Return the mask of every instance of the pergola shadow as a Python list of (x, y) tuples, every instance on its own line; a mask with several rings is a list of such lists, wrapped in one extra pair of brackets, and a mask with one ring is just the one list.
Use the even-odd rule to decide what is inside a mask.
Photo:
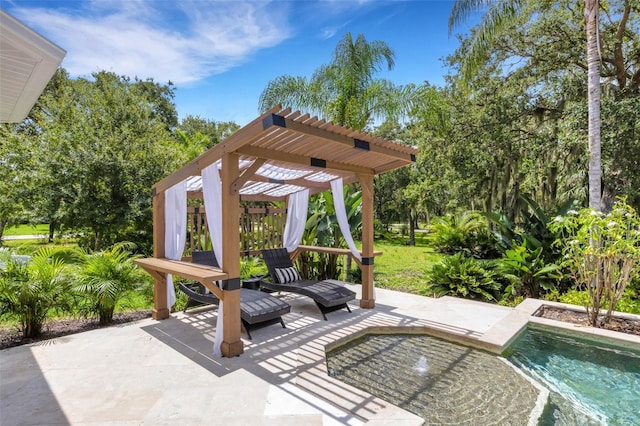
[[(482, 334), (475, 331), (428, 320), (419, 319), (396, 312), (396, 307), (378, 303), (375, 310), (359, 308), (356, 303), (352, 304), (352, 313), (340, 311), (331, 314), (328, 321), (324, 321), (314, 305), (302, 296), (286, 294), (282, 297), (293, 306), (290, 314), (283, 316), (287, 329), (275, 325), (259, 329), (252, 333), (253, 341), (245, 340), (245, 350), (242, 356), (230, 358), (214, 357), (212, 351), (217, 313), (216, 309), (200, 309), (143, 327), (143, 330), (194, 362), (208, 372), (220, 378), (232, 373), (242, 370), (270, 384), (278, 387), (294, 397), (302, 400), (309, 394), (319, 397), (357, 419), (370, 419), (381, 413), (391, 410), (404, 411), (388, 403), (336, 380), (326, 374), (325, 346), (331, 347), (337, 340), (350, 338), (365, 330), (381, 330), (401, 327), (409, 332), (420, 332), (426, 330), (439, 330), (443, 334), (454, 334), (463, 339), (477, 339)], [(341, 422), (347, 423), (345, 418), (335, 418), (335, 413), (328, 412), (321, 407), (315, 408)]]

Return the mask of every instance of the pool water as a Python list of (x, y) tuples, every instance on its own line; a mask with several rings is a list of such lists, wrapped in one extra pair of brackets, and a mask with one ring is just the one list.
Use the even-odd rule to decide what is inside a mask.
[(612, 346), (544, 330), (528, 329), (505, 351), (504, 356), (536, 380), (551, 389), (550, 403), (541, 420), (540, 425), (574, 425), (578, 424), (595, 425), (640, 425), (640, 351)]
[(512, 366), (493, 354), (425, 335), (379, 334), (368, 334), (328, 352), (326, 357), (329, 375), (422, 417), (426, 424), (475, 425), (527, 425), (540, 391)]

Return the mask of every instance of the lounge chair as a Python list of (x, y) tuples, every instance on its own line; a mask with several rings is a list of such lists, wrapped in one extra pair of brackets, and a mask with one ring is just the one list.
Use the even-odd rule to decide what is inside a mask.
[(268, 269), (271, 281), (262, 281), (262, 287), (272, 291), (281, 291), (294, 293), (304, 295), (312, 298), (321, 312), (325, 320), (327, 320), (326, 313), (345, 308), (351, 312), (347, 302), (355, 299), (356, 293), (345, 287), (330, 281), (322, 281), (302, 279), (292, 263), (289, 254), (285, 248), (279, 248), (277, 249), (267, 249), (261, 250), (262, 256)]
[[(240, 296), (241, 321), (249, 339), (252, 340), (250, 329), (260, 328), (271, 324), (280, 323), (283, 328), (287, 328), (281, 316), (290, 312), (291, 308), (289, 304), (275, 297), (260, 291), (241, 288)], [(179, 284), (179, 288), (189, 297), (184, 312), (191, 306), (206, 304), (219, 305), (219, 300), (213, 293), (209, 293), (201, 283), (195, 282), (196, 283)], [(213, 251), (200, 251), (192, 253), (192, 262), (215, 267), (219, 267)]]

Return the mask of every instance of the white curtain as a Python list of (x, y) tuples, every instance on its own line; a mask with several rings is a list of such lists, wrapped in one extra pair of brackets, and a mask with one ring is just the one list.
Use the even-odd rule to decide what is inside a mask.
[[(219, 161), (201, 170), (203, 195), (206, 213), (207, 223), (209, 230), (215, 255), (219, 265), (222, 269), (223, 250), (222, 239), (222, 191), (219, 170)], [(220, 348), (223, 338), (223, 300), (219, 302), (215, 339), (213, 346), (213, 353), (217, 356), (223, 356)]]
[(293, 252), (299, 245), (303, 235), (307, 219), (309, 193), (309, 189), (306, 189), (289, 195), (287, 202), (287, 213), (285, 227), (283, 233), (283, 244), (288, 252)]
[[(187, 199), (186, 182), (184, 181), (166, 190), (165, 195), (165, 257), (175, 260), (180, 260), (183, 256), (186, 241)], [(171, 274), (167, 274), (167, 300), (168, 308), (171, 309), (176, 299), (172, 276)]]
[(363, 260), (361, 254), (357, 248), (352, 237), (346, 214), (346, 210), (344, 202), (343, 187), (343, 180), (341, 178), (331, 181), (332, 195), (333, 195), (334, 205), (340, 229), (344, 237), (346, 242), (354, 257), (359, 261)]

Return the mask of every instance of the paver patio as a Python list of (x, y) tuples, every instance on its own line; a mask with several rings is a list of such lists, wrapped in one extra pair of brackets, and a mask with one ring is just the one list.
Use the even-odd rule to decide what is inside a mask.
[[(245, 340), (245, 353), (238, 358), (220, 358), (211, 356), (216, 310), (206, 308), (175, 314), (163, 321), (148, 319), (124, 325), (90, 331), (2, 351), (0, 365), (1, 425), (82, 425), (105, 424), (110, 425), (169, 424), (192, 425), (303, 424), (307, 425), (360, 424), (367, 420), (372, 424), (420, 424), (422, 420), (403, 410), (326, 377), (323, 346), (367, 327), (423, 327), (457, 335), (463, 340), (484, 348), (497, 348), (527, 321), (528, 314), (506, 307), (446, 297), (437, 299), (378, 289), (376, 309), (359, 309), (356, 299), (351, 305), (353, 312), (340, 311), (329, 314), (329, 321), (324, 321), (314, 304), (306, 298), (289, 294), (280, 296), (292, 305), (291, 313), (285, 316), (286, 330), (275, 324), (252, 332), (253, 341)], [(350, 286), (359, 292), (360, 286)]]

